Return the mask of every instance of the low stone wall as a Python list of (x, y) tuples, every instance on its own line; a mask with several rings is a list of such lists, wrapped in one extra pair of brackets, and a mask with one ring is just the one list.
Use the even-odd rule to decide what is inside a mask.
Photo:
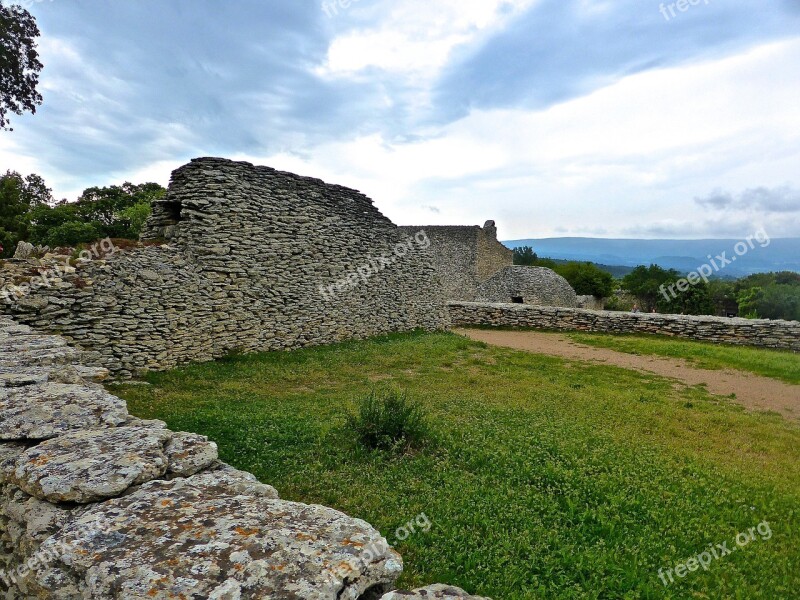
[(458, 302), (450, 302), (448, 306), (453, 326), (524, 327), (549, 330), (578, 331), (629, 334), (655, 334), (679, 337), (700, 341), (800, 351), (800, 322), (775, 320), (754, 320), (706, 316), (691, 316), (600, 311), (582, 309), (519, 305)]
[[(274, 488), (217, 460), (217, 445), (200, 435), (169, 431), (161, 421), (141, 421), (128, 413), (125, 402), (107, 392), (97, 382), (109, 374), (105, 369), (82, 366), (82, 355), (59, 337), (34, 333), (30, 328), (0, 316), (0, 598), (54, 600), (165, 600), (174, 598), (224, 600), (279, 598), (302, 600), (374, 600), (387, 592), (402, 570), (402, 559), (370, 524), (329, 508), (280, 500)], [(461, 590), (444, 585), (387, 594), (384, 599), (470, 598)]]

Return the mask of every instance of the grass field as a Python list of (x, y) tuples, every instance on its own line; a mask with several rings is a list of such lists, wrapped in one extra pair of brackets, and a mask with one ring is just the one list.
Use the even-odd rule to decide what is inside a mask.
[[(474, 343), (452, 334), (409, 334), (287, 353), (241, 356), (147, 377), (153, 387), (113, 387), (139, 417), (165, 419), (172, 429), (204, 433), (219, 443), (222, 459), (277, 487), (283, 498), (331, 506), (372, 523), (398, 548), (405, 560), (404, 587), (444, 581), (496, 600), (546, 598), (798, 598), (800, 575), (800, 426), (778, 416), (746, 413), (738, 406), (695, 387), (678, 391), (667, 380), (607, 366), (591, 366)], [(374, 387), (402, 388), (427, 407), (435, 434), (430, 447), (412, 454), (371, 453), (355, 447), (352, 434), (344, 429), (346, 411)], [(735, 536), (768, 521), (770, 538), (757, 534), (752, 542), (665, 586), (657, 571), (673, 567), (717, 544), (736, 547)], [(423, 512), (433, 526), (398, 542), (394, 530)]]
[(678, 339), (670, 337), (649, 335), (616, 335), (585, 333), (569, 333), (568, 336), (576, 342), (632, 354), (660, 356), (685, 359), (699, 368), (715, 370), (722, 369), (732, 369), (745, 371), (795, 384), (800, 384), (800, 354), (790, 352), (748, 347), (722, 345)]

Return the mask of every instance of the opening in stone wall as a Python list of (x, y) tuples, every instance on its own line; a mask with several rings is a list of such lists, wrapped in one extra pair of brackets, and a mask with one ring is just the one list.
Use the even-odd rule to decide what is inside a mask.
[(162, 202), (160, 205), (162, 213), (162, 217), (165, 221), (172, 222), (169, 224), (176, 224), (182, 220), (181, 209), (181, 204), (178, 202)]
[(523, 304), (524, 302), (524, 300), (522, 296), (512, 296), (511, 301), (513, 303), (519, 304)]

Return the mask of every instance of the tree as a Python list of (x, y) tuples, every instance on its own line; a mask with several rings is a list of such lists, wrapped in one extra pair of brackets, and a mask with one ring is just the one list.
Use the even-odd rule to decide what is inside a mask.
[[(105, 237), (131, 239), (138, 239), (141, 229), (150, 213), (152, 200), (163, 197), (167, 190), (155, 183), (147, 183), (138, 185), (125, 182), (122, 186), (94, 187), (86, 189), (76, 203), (61, 202), (53, 206), (43, 205), (37, 206), (31, 213), (31, 228), (30, 238), (33, 243), (54, 246), (72, 246)], [(95, 236), (90, 239), (85, 239), (91, 235)]]
[[(149, 214), (149, 208), (154, 200), (162, 198), (167, 191), (157, 183), (134, 184), (127, 182), (120, 186), (98, 187), (86, 188), (76, 204), (78, 213), (84, 220), (98, 223), (105, 237), (138, 239), (138, 232), (132, 230), (132, 219), (140, 219), (145, 210), (144, 220)], [(138, 210), (128, 210), (139, 205)]]
[(735, 286), (733, 282), (721, 279), (711, 279), (708, 283), (708, 290), (709, 296), (718, 314), (725, 315), (738, 312), (738, 304)]
[(41, 35), (33, 15), (18, 5), (6, 6), (0, 5), (0, 129), (10, 130), (8, 113), (20, 115), (25, 111), (36, 113), (36, 107), (42, 104), (42, 96), (37, 90), (40, 72), (43, 66), (39, 60), (36, 43), (36, 39)]
[(648, 267), (640, 265), (622, 279), (622, 288), (628, 291), (639, 299), (645, 309), (649, 311), (657, 307), (660, 301), (664, 301), (664, 297), (661, 291), (662, 286), (668, 287), (680, 278), (679, 273), (673, 269), (667, 270), (657, 265), (653, 264)]
[(569, 282), (578, 295), (592, 295), (599, 298), (607, 298), (614, 292), (614, 279), (611, 274), (599, 268), (591, 262), (570, 262), (566, 264), (557, 266), (555, 270), (559, 274)]
[(662, 296), (658, 303), (658, 309), (662, 312), (676, 314), (699, 315), (712, 315), (715, 311), (715, 306), (708, 286), (705, 282), (701, 281), (693, 285), (690, 285), (686, 291), (679, 292), (674, 299), (670, 296), (670, 301), (665, 300)]
[(739, 308), (742, 315), (747, 317), (758, 318), (796, 320), (800, 321), (800, 285), (782, 284), (774, 284), (763, 287), (754, 287), (741, 291), (739, 298)]
[(513, 249), (513, 264), (521, 266), (533, 266), (537, 264), (538, 259), (537, 255), (530, 246), (524, 246)]
[(17, 244), (21, 240), (28, 239), (32, 212), (39, 206), (45, 206), (52, 201), (51, 191), (40, 176), (33, 174), (23, 178), (18, 172), (8, 171), (0, 179), (0, 242), (3, 247), (3, 255), (7, 257), (13, 255)]
[(67, 221), (49, 230), (43, 241), (46, 245), (52, 248), (61, 247), (72, 247), (82, 243), (90, 243), (102, 237), (97, 227), (92, 223), (88, 223), (77, 221)]

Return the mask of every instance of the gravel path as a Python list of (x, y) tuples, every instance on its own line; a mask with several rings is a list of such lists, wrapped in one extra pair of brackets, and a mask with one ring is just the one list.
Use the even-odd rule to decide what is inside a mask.
[(695, 367), (685, 360), (649, 355), (635, 355), (579, 344), (560, 334), (530, 331), (481, 330), (473, 329), (457, 329), (456, 333), (488, 344), (580, 361), (602, 363), (654, 374), (674, 379), (691, 386), (704, 384), (711, 394), (729, 397), (735, 393), (735, 400), (749, 410), (760, 411), (768, 410), (777, 412), (788, 418), (800, 420), (800, 386), (745, 372), (730, 370), (708, 370)]

